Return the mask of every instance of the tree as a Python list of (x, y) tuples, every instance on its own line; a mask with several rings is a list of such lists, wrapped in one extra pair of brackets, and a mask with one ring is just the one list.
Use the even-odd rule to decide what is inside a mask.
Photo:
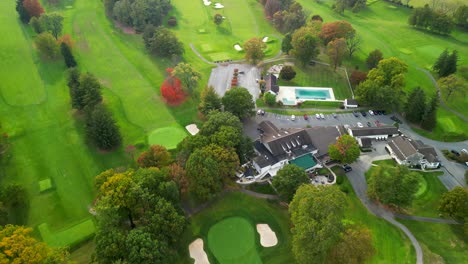
[(406, 167), (401, 165), (396, 167), (382, 166), (374, 167), (370, 175), (368, 183), (368, 194), (370, 198), (378, 200), (384, 204), (400, 207), (410, 205), (413, 200), (415, 194), (419, 188), (419, 184), (421, 176), (418, 172), (411, 171)]
[(349, 38), (353, 38), (355, 34), (355, 30), (351, 25), (349, 22), (342, 20), (341, 21), (337, 21), (325, 23), (323, 25), (320, 33), (319, 36), (323, 41), (326, 46), (330, 41), (337, 39), (342, 38), (348, 39)]
[(329, 154), (331, 159), (338, 160), (342, 163), (351, 163), (355, 161), (359, 158), (360, 153), (360, 149), (358, 144), (356, 140), (352, 136), (348, 135), (344, 135), (339, 137), (335, 144), (329, 145)]
[(79, 90), (81, 91), (77, 94), (81, 94), (82, 97), (81, 100), (82, 103), (81, 108), (77, 108), (80, 110), (87, 108), (91, 109), (102, 102), (101, 86), (97, 78), (93, 74), (89, 73), (81, 74), (79, 84), (80, 82)]
[(468, 81), (468, 66), (462, 66), (458, 71), (461, 77), (466, 81)]
[(278, 171), (277, 175), (273, 178), (272, 182), (273, 186), (278, 192), (282, 197), (288, 201), (292, 200), (297, 189), (303, 184), (310, 183), (310, 179), (303, 169), (293, 164), (289, 164), (284, 167)]
[(55, 13), (47, 13), (45, 14), (40, 16), (39, 21), (41, 25), (43, 30), (50, 32), (55, 38), (56, 39), (58, 39), (58, 36), (62, 34), (61, 33), (63, 28), (63, 19), (64, 19), (62, 15)]
[(267, 18), (271, 19), (275, 13), (276, 13), (281, 10), (281, 6), (278, 0), (267, 0), (264, 7), (265, 13)]
[(233, 88), (226, 92), (222, 99), (222, 103), (224, 106), (225, 111), (230, 112), (242, 120), (243, 119), (254, 115), (255, 104), (252, 96), (248, 90), (244, 88), (240, 87), (238, 88)]
[(426, 106), (424, 114), (421, 121), (421, 127), (427, 130), (431, 131), (436, 126), (437, 122), (437, 108), (439, 103), (439, 99), (438, 95), (434, 95)]
[(222, 105), (221, 100), (221, 99), (215, 91), (213, 87), (211, 86), (207, 86), (202, 92), (201, 96), (201, 100), (198, 108), (200, 112), (207, 116), (210, 111), (219, 110), (220, 110)]
[(128, 252), (128, 263), (163, 263), (167, 261), (165, 254), (166, 254), (168, 245), (161, 241), (154, 239), (151, 234), (141, 229), (132, 229), (128, 234), (125, 240), (125, 251)]
[(224, 21), (224, 19), (222, 15), (218, 13), (215, 14), (213, 19), (215, 24), (218, 26)]
[(366, 64), (369, 70), (373, 70), (372, 69), (377, 67), (378, 63), (383, 59), (383, 55), (381, 51), (378, 49), (375, 50), (371, 52), (370, 52), (366, 60)]
[(351, 58), (354, 53), (355, 52), (360, 49), (360, 45), (362, 41), (361, 37), (359, 35), (355, 34), (351, 34), (350, 37), (346, 38), (346, 45), (348, 52), (349, 57)]
[(111, 114), (104, 106), (100, 105), (96, 105), (93, 109), (88, 110), (86, 118), (86, 133), (91, 142), (95, 145), (100, 149), (105, 150), (111, 150), (117, 147), (121, 144), (122, 140), (119, 129), (116, 123)]
[(355, 89), (359, 84), (367, 79), (367, 72), (360, 71), (358, 70), (354, 70), (351, 74), (349, 78), (349, 80), (353, 88)]
[(404, 99), (404, 94), (403, 89), (405, 82), (405, 74), (407, 71), (407, 64), (394, 57), (381, 60), (376, 68), (372, 69), (368, 74), (367, 79), (358, 86), (356, 90), (356, 94), (359, 100), (364, 104), (370, 105), (378, 108), (390, 110), (396, 110), (400, 108), (401, 103)]
[(64, 42), (60, 43), (61, 53), (64, 58), (65, 63), (67, 67), (68, 68), (72, 68), (77, 66), (77, 64), (69, 46)]
[[(449, 57), (448, 55), (446, 66), (445, 69), (443, 73), (443, 76), (447, 76), (456, 73), (457, 69), (458, 55), (458, 51), (454, 50), (453, 50)], [(442, 77), (441, 75), (440, 77)]]
[(291, 43), (293, 48), (291, 51), (291, 53), (296, 59), (300, 61), (302, 65), (306, 65), (320, 53), (318, 48), (319, 44), (319, 41), (316, 33), (312, 27), (302, 27), (295, 31), (293, 34)]
[(343, 59), (343, 57), (346, 51), (346, 40), (343, 38), (339, 38), (333, 40), (328, 43), (327, 48), (327, 55), (328, 55), (333, 66), (335, 71), (338, 66), (340, 66)]
[(193, 94), (198, 85), (199, 82), (202, 76), (201, 75), (198, 71), (193, 68), (190, 64), (184, 63), (180, 63), (172, 70), (172, 75), (176, 77), (181, 81), (182, 85), (186, 90), (189, 94)]
[(0, 261), (3, 263), (17, 263), (40, 264), (44, 263), (57, 264), (62, 263), (66, 260), (68, 253), (62, 249), (55, 249), (48, 247), (45, 243), (37, 241), (36, 239), (31, 236), (33, 230), (22, 226), (10, 225), (0, 226)]
[(292, 34), (290, 33), (286, 33), (282, 41), (282, 44), (281, 48), (282, 52), (286, 53), (287, 54), (293, 49), (292, 44)]
[(209, 113), (206, 123), (204, 122), (200, 130), (199, 134), (205, 136), (210, 136), (214, 134), (223, 126), (230, 126), (236, 128), (241, 134), (242, 128), (242, 124), (239, 118), (235, 115), (230, 112), (225, 112), (213, 111)]
[(448, 53), (448, 49), (445, 49), (439, 56), (437, 60), (434, 64), (433, 66), (433, 70), (438, 73), (439, 77), (445, 77), (450, 75), (456, 72), (457, 70), (458, 53), (455, 49), (451, 54)]
[(440, 212), (448, 215), (458, 220), (464, 221), (468, 220), (468, 189), (458, 186), (448, 192), (443, 194), (440, 202), (439, 209)]
[(137, 162), (139, 166), (145, 168), (152, 167), (156, 167), (161, 168), (167, 166), (172, 162), (172, 158), (170, 153), (168, 152), (166, 148), (160, 145), (151, 145), (147, 151), (145, 151), (138, 157)]
[[(38, 0), (23, 0), (23, 6), (27, 13), (28, 13), (29, 17), (34, 17), (39, 18), (44, 12), (44, 10)], [(28, 22), (30, 21), (26, 21), (24, 22)]]
[(329, 254), (327, 259), (327, 263), (344, 263), (355, 264), (366, 263), (376, 252), (373, 246), (372, 241), (372, 234), (370, 230), (362, 226), (354, 225), (349, 225), (346, 229), (342, 235), (339, 243), (334, 246)]
[(276, 103), (276, 95), (273, 94), (269, 92), (268, 92), (263, 95), (263, 96), (265, 103), (269, 106), (274, 106)]
[(345, 196), (336, 186), (316, 186), (309, 184), (304, 184), (299, 187), (289, 207), (291, 218), (292, 226), (291, 230), (292, 234), (292, 251), (295, 257), (297, 263), (324, 263), (328, 252), (340, 239), (340, 233), (343, 229), (342, 221), (346, 202)]
[(292, 66), (286, 65), (287, 66), (283, 66), (281, 70), (279, 75), (280, 79), (288, 81), (292, 80), (296, 75), (296, 72)]
[(266, 45), (262, 40), (262, 39), (254, 37), (248, 40), (244, 43), (245, 59), (250, 62), (250, 63), (255, 64), (260, 61), (264, 58), (264, 50), (266, 49)]
[(438, 85), (442, 93), (445, 94), (445, 100), (448, 101), (449, 97), (455, 93), (455, 94), (459, 94), (461, 96), (465, 96), (466, 93), (468, 89), (468, 87), (467, 82), (453, 74), (446, 77), (444, 77), (438, 80)]
[(160, 56), (165, 57), (181, 56), (184, 53), (183, 43), (179, 41), (174, 33), (163, 27), (158, 27), (155, 31), (152, 37), (145, 42), (145, 45), (148, 47), (149, 51)]
[(77, 109), (82, 109), (84, 104), (83, 101), (83, 94), (81, 89), (80, 88), (80, 71), (76, 68), (72, 68), (68, 70), (67, 83), (69, 90), (71, 100), (71, 104), (72, 108)]
[(453, 14), (454, 23), (458, 26), (459, 26), (465, 29), (465, 30), (468, 29), (468, 6), (466, 5), (460, 5), (455, 11)]
[(42, 33), (44, 30), (38, 18), (34, 17), (32, 17), (29, 21), (29, 25), (33, 28), (34, 32), (36, 32), (38, 34)]
[(423, 117), (426, 110), (426, 96), (424, 90), (419, 87), (418, 87), (412, 91), (408, 96), (408, 99), (405, 108), (405, 116), (408, 121), (415, 123), (417, 123), (421, 121)]
[(169, 76), (165, 79), (160, 88), (161, 94), (166, 101), (171, 104), (176, 105), (181, 103), (185, 97), (185, 94), (181, 87), (181, 81), (171, 73), (174, 71), (170, 68), (166, 69), (166, 70), (169, 74)]
[(27, 23), (29, 22), (31, 17), (28, 12), (24, 6), (24, 0), (16, 0), (16, 11), (18, 12), (20, 19), (23, 23)]
[[(16, 224), (25, 224), (27, 220), (28, 213), (29, 207), (29, 201), (27, 192), (25, 188), (19, 185), (15, 184), (11, 184), (0, 187), (0, 199), (1, 221), (0, 225), (5, 225), (9, 223)], [(2, 146), (0, 146), (0, 156), (3, 152)]]
[(56, 59), (58, 56), (59, 52), (59, 48), (56, 42), (54, 37), (49, 33), (45, 32), (40, 34), (36, 37), (34, 41), (36, 46), (38, 50), (44, 58), (52, 59)]

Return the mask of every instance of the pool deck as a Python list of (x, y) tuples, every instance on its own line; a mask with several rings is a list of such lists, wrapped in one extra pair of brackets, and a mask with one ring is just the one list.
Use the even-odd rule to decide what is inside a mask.
[[(284, 105), (296, 105), (298, 101), (340, 101), (335, 99), (334, 93), (332, 88), (322, 87), (307, 87), (285, 86), (280, 86), (279, 88), (279, 92), (277, 96), (277, 101), (282, 101)], [(324, 90), (329, 92), (330, 96), (330, 98), (325, 100), (319, 99), (297, 99), (296, 96), (296, 89), (305, 89)]]

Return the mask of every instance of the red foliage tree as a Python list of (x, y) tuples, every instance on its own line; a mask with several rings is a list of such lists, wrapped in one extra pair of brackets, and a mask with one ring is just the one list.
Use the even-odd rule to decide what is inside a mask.
[(324, 41), (325, 45), (327, 44), (334, 39), (343, 38), (347, 39), (348, 38), (355, 34), (355, 30), (349, 22), (342, 20), (344, 21), (336, 21), (323, 24), (319, 37)]
[(168, 103), (175, 105), (179, 104), (184, 100), (185, 96), (185, 94), (181, 87), (181, 81), (176, 77), (171, 74), (173, 69), (169, 68), (165, 71), (169, 73), (169, 75), (164, 81), (161, 86), (161, 94), (165, 99)]
[(355, 88), (362, 82), (367, 79), (367, 73), (362, 71), (360, 71), (356, 70), (352, 72), (349, 78), (349, 80), (354, 89)]
[(38, 0), (24, 0), (23, 2), (23, 6), (30, 16), (30, 17), (34, 17), (39, 18), (44, 12), (44, 10)]

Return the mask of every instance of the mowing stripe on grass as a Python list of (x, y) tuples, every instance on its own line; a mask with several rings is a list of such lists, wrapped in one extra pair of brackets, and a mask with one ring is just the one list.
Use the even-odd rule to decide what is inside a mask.
[(72, 247), (89, 238), (93, 236), (95, 232), (95, 225), (92, 219), (89, 218), (66, 229), (59, 231), (55, 232), (51, 231), (47, 223), (39, 224), (38, 229), (42, 238), (49, 246), (58, 247)]

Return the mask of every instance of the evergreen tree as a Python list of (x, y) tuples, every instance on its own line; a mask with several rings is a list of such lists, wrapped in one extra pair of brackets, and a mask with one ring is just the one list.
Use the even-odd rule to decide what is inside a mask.
[(86, 107), (92, 108), (98, 104), (102, 101), (101, 88), (99, 82), (95, 76), (90, 73), (86, 73), (81, 75), (80, 80), (80, 88), (79, 88), (81, 91), (83, 96), (82, 100), (83, 104), (81, 109), (80, 110)]
[(72, 108), (77, 109), (82, 109), (83, 103), (83, 96), (82, 91), (78, 88), (80, 88), (80, 73), (78, 69), (76, 68), (71, 68), (68, 73), (68, 77), (67, 84), (69, 88), (70, 98), (71, 96), (71, 102)]
[(213, 87), (209, 86), (204, 89), (201, 96), (201, 100), (199, 106), (199, 111), (205, 115), (208, 115), (209, 112), (215, 110), (220, 110), (222, 105), (221, 103), (221, 99), (215, 91)]
[(448, 53), (448, 49), (445, 49), (439, 56), (437, 60), (434, 64), (433, 66), (433, 70), (438, 73), (439, 76), (442, 76), (442, 73), (445, 72), (447, 61), (449, 55)]
[(406, 119), (411, 122), (416, 123), (421, 121), (426, 110), (426, 98), (424, 90), (419, 87), (415, 89), (409, 94), (405, 108)]
[(437, 109), (439, 100), (438, 95), (434, 95), (429, 103), (427, 104), (426, 109), (421, 122), (421, 127), (425, 129), (430, 131), (431, 130), (436, 126), (437, 120)]
[(92, 109), (88, 109), (86, 116), (86, 133), (90, 141), (100, 149), (106, 150), (110, 150), (120, 145), (122, 140), (118, 127), (110, 112), (102, 105), (97, 105)]
[(61, 51), (62, 55), (64, 58), (67, 68), (71, 68), (76, 67), (77, 64), (69, 46), (64, 42), (62, 42), (61, 45)]
[(281, 48), (282, 52), (286, 53), (286, 54), (290, 53), (288, 52), (293, 49), (291, 42), (292, 42), (292, 35), (291, 33), (287, 33), (283, 39)]
[(18, 12), (20, 19), (23, 23), (28, 23), (30, 19), (31, 18), (29, 14), (25, 8), (23, 4), (24, 1), (22, 0), (16, 0), (16, 11)]
[(445, 70), (443, 73), (443, 74), (444, 75), (439, 77), (444, 77), (455, 73), (457, 70), (458, 55), (458, 51), (457, 50), (453, 50), (450, 56), (448, 56), (446, 65)]

